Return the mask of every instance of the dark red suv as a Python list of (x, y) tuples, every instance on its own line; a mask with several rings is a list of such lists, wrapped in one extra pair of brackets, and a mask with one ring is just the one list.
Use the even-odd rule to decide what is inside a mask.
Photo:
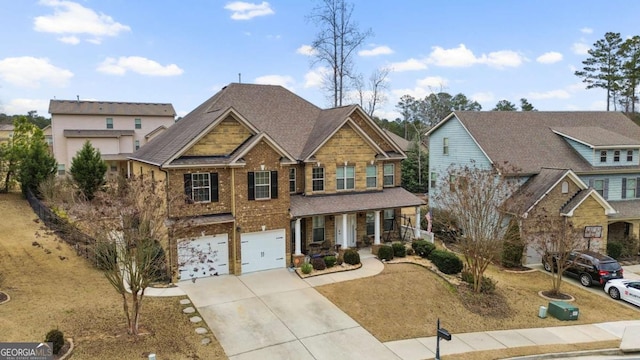
[[(580, 283), (584, 286), (588, 287), (594, 284), (602, 286), (609, 280), (614, 279), (623, 279), (623, 270), (619, 263), (614, 259), (608, 256), (589, 250), (571, 251), (567, 259), (567, 266), (564, 273), (568, 275), (579, 279)], [(546, 271), (551, 271), (552, 265), (543, 260), (543, 265)], [(557, 268), (555, 262), (558, 257), (554, 255), (553, 259), (554, 263), (553, 266)]]

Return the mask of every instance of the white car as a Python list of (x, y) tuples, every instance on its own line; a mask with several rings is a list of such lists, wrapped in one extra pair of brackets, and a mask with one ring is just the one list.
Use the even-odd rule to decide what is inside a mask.
[(638, 306), (640, 306), (640, 280), (613, 279), (608, 281), (604, 287), (604, 291), (608, 293), (612, 299), (621, 299)]

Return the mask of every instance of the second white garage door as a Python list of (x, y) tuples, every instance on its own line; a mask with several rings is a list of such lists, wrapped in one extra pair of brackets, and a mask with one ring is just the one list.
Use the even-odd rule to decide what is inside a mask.
[(241, 246), (242, 268), (242, 273), (246, 273), (277, 268), (283, 268), (286, 266), (285, 255), (286, 250), (285, 229), (279, 229), (277, 230), (265, 231), (241, 234)]

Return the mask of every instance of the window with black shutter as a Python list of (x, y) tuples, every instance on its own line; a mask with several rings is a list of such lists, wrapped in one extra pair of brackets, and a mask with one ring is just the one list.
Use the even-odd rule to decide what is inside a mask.
[(193, 203), (192, 195), (191, 178), (191, 174), (184, 174), (184, 181), (185, 201), (187, 203)]
[(278, 190), (277, 171), (258, 171), (256, 172), (248, 172), (248, 200), (275, 199), (278, 197)]

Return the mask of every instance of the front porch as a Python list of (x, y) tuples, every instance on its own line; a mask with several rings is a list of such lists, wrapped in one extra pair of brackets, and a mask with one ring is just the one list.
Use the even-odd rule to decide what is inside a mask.
[[(421, 217), (420, 206), (425, 205), (423, 201), (412, 194), (401, 188), (390, 188), (380, 192), (353, 193), (324, 196), (311, 196), (295, 195), (291, 197), (291, 231), (293, 240), (292, 255), (294, 259), (299, 259), (305, 256), (334, 252), (349, 248), (359, 248), (365, 245), (379, 246), (385, 241), (401, 240), (406, 232), (406, 225), (401, 219), (401, 208), (415, 207), (415, 216), (411, 219), (411, 223), (414, 227), (406, 240), (416, 237), (420, 237), (420, 223)], [(301, 262), (294, 260), (294, 265)]]

